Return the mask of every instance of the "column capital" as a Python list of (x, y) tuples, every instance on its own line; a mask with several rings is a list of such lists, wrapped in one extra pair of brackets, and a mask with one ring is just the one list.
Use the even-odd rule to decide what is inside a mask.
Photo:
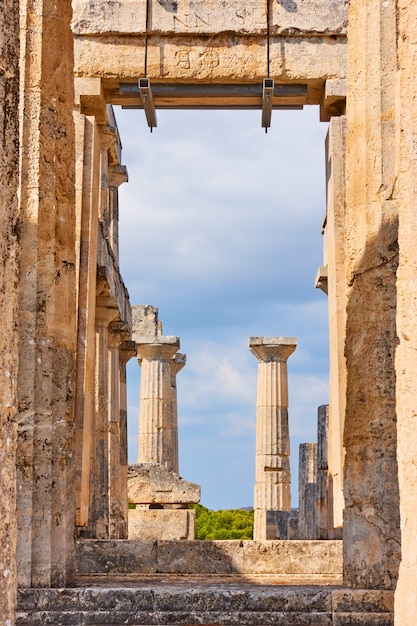
[(170, 361), (171, 373), (175, 377), (181, 369), (183, 369), (186, 364), (186, 355), (181, 353), (177, 353), (175, 354), (174, 354)]
[(115, 298), (108, 297), (99, 297), (96, 299), (96, 303), (95, 314), (96, 324), (103, 324), (107, 326), (113, 321), (119, 317), (119, 312), (117, 306), (117, 302)]
[(268, 362), (286, 362), (288, 358), (294, 351), (297, 345), (297, 337), (251, 337), (249, 341), (249, 350), (255, 355), (259, 361)]
[(109, 186), (118, 187), (122, 184), (128, 181), (128, 174), (126, 166), (117, 164), (118, 165), (110, 165), (108, 169), (108, 180)]
[(164, 336), (161, 335), (157, 336), (152, 336), (136, 337), (138, 359), (162, 359), (170, 360), (180, 347), (180, 342), (179, 337), (171, 336)]
[(129, 340), (122, 342), (119, 348), (119, 360), (125, 364), (132, 358), (137, 355), (136, 342)]

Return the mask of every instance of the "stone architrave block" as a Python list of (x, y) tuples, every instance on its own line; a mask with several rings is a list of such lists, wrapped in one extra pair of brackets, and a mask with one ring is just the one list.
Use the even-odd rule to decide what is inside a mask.
[[(255, 36), (265, 34), (267, 29), (266, 3), (261, 3), (257, 0), (234, 0), (220, 3), (214, 0), (162, 0), (152, 3), (152, 9), (149, 14), (149, 29), (152, 34), (217, 34), (228, 31)], [(300, 3), (289, 0), (279, 3), (275, 1), (272, 5), (272, 34), (291, 35), (295, 33), (318, 34), (346, 34), (347, 4), (338, 0), (304, 0)], [(128, 35), (145, 33), (146, 28), (146, 0), (125, 0), (121, 2), (106, 0), (99, 2), (80, 0), (73, 0), (73, 30), (77, 35), (122, 33)]]
[(154, 539), (163, 540), (193, 540), (195, 535), (195, 511), (190, 509), (179, 509), (175, 510), (167, 509), (137, 509), (129, 509), (128, 515), (129, 525), (128, 536), (130, 540), (150, 540)]
[(158, 331), (158, 308), (150, 305), (140, 305), (136, 304), (132, 306), (132, 340), (139, 342), (139, 338), (143, 338), (144, 336), (156, 338)]
[(181, 504), (185, 505), (200, 502), (201, 490), (199, 485), (187, 481), (174, 472), (167, 469), (163, 466), (158, 464), (144, 463), (133, 464), (128, 466), (128, 499), (129, 503), (140, 504)]

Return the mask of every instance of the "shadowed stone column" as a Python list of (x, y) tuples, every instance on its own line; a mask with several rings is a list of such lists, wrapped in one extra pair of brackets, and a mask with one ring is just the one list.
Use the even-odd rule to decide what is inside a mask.
[(16, 599), (16, 563), (15, 559), (16, 539), (16, 439), (17, 430), (16, 419), (17, 408), (16, 387), (18, 368), (17, 350), (18, 346), (18, 328), (16, 322), (18, 316), (19, 244), (19, 220), (18, 195), (19, 157), (18, 153), (19, 137), (18, 112), (19, 88), (19, 37), (18, 33), (19, 21), (19, 4), (13, 0), (3, 0), (2, 5), (2, 37), (0, 45), (0, 67), (8, 69), (0, 72), (0, 169), (0, 214), (3, 227), (0, 240), (0, 283), (2, 287), (0, 294), (0, 305), (2, 313), (2, 321), (0, 333), (1, 366), (0, 383), (0, 430), (1, 434), (0, 457), (0, 489), (2, 505), (0, 529), (0, 614), (4, 624), (14, 624), (14, 611)]
[(256, 427), (256, 478), (254, 504), (255, 513), (254, 524), (254, 540), (266, 540), (266, 510), (289, 510), (291, 506), (290, 446), (288, 420), (288, 396), (287, 359), (295, 350), (297, 342), (295, 337), (251, 337), (249, 345), (250, 350), (258, 358), (258, 381)]
[[(346, 333), (345, 352), (347, 369), (346, 412), (344, 427), (344, 444), (346, 449), (344, 483), (345, 506), (343, 534), (344, 564), (344, 584), (356, 588), (395, 589), (401, 553), (397, 451), (396, 379), (395, 354), (399, 339), (397, 333), (397, 296), (398, 242), (397, 153), (395, 145), (399, 133), (396, 128), (396, 98), (398, 94), (398, 69), (396, 51), (398, 40), (396, 2), (352, 0), (349, 4), (347, 103), (348, 128), (347, 132), (346, 227)], [(407, 287), (415, 290), (414, 279)]]
[(316, 513), (315, 517), (316, 529), (316, 539), (329, 539), (329, 528), (333, 528), (333, 518), (329, 519), (329, 508), (328, 504), (329, 494), (328, 450), (328, 437), (329, 409), (328, 405), (323, 405), (318, 408), (317, 441), (317, 481), (316, 504)]
[(172, 407), (172, 440), (173, 444), (172, 465), (172, 470), (177, 473), (179, 473), (179, 460), (178, 437), (178, 421), (177, 398), (177, 393), (176, 376), (186, 364), (186, 355), (184, 354), (176, 353), (172, 358), (170, 362), (171, 370)]
[(172, 435), (172, 403), (171, 368), (170, 361), (180, 345), (179, 338), (170, 336), (152, 336), (148, 338), (136, 338), (139, 361), (142, 369), (140, 391), (139, 432), (138, 463), (155, 463), (163, 465), (169, 470), (173, 469), (174, 462), (173, 455), (174, 450)]
[(299, 539), (308, 540), (315, 539), (315, 510), (317, 487), (317, 443), (304, 443), (299, 445), (299, 518), (298, 523), (299, 535)]
[(402, 165), (398, 175), (399, 221), (399, 245), (400, 255), (397, 276), (397, 330), (399, 341), (395, 357), (396, 364), (397, 402), (396, 408), (398, 445), (397, 454), (399, 469), (401, 536), (402, 558), (395, 595), (395, 626), (413, 626), (416, 620), (417, 610), (416, 582), (417, 578), (417, 472), (416, 453), (417, 432), (416, 405), (417, 335), (416, 313), (417, 235), (416, 202), (417, 160), (416, 156), (417, 134), (417, 101), (415, 93), (417, 24), (417, 4), (404, 0), (399, 0), (397, 5), (400, 9), (398, 17), (398, 61), (399, 65), (397, 114), (397, 149)]
[(94, 537), (98, 539), (109, 539), (109, 533), (109, 342), (109, 325), (118, 315), (117, 303), (114, 298), (100, 295), (97, 299), (96, 316), (96, 358), (95, 381), (95, 422), (94, 437), (95, 441), (93, 462), (92, 481), (93, 498), (92, 505), (92, 521)]
[[(122, 402), (122, 383), (121, 379), (122, 371), (121, 347), (129, 337), (126, 323), (122, 321), (111, 321), (109, 327), (108, 343), (109, 347), (109, 446), (109, 535), (111, 539), (122, 539), (127, 538), (128, 529), (127, 494), (127, 462), (122, 462), (127, 454), (122, 452), (122, 447), (125, 443), (125, 425), (121, 423), (122, 416), (121, 407)], [(126, 360), (124, 366), (124, 380), (126, 377)], [(123, 392), (126, 395), (126, 385), (124, 385)]]

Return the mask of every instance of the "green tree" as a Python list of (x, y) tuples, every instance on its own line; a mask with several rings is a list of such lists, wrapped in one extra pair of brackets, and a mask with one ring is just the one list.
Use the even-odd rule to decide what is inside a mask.
[(195, 538), (205, 540), (229, 540), (233, 539), (248, 540), (252, 539), (253, 535), (253, 510), (236, 509), (212, 511), (200, 504), (192, 505), (196, 513)]

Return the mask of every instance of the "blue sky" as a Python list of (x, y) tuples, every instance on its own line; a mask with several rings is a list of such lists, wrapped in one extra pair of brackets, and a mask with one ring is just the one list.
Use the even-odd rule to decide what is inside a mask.
[[(321, 226), (325, 212), (324, 141), (328, 125), (319, 122), (318, 107), (306, 107), (304, 111), (274, 111), (268, 135), (261, 128), (261, 111), (158, 111), (158, 127), (150, 134), (143, 111), (115, 109), (123, 147), (123, 162), (129, 169), (129, 182), (120, 188), (120, 266), (132, 303), (157, 305), (164, 334), (180, 336), (182, 352), (187, 353), (187, 365), (177, 376), (179, 424), (180, 475), (202, 486), (202, 503), (212, 509), (244, 507), (253, 504), (257, 361), (248, 349), (249, 336), (297, 336), (299, 345), (288, 361), (293, 505), (297, 504), (298, 443), (316, 440), (316, 407), (327, 402), (328, 388), (327, 297), (314, 287), (315, 272), (322, 263)], [(140, 368), (133, 358), (128, 365), (129, 413), (129, 462), (136, 462)]]

